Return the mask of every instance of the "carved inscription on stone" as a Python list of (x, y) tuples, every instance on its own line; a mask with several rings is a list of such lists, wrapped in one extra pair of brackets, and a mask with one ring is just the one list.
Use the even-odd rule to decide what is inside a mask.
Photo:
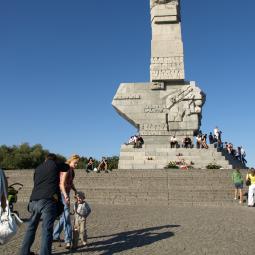
[(162, 105), (149, 105), (145, 107), (144, 110), (145, 113), (164, 113), (168, 111), (167, 107)]
[(153, 80), (183, 80), (184, 78), (184, 71), (182, 70), (168, 70), (164, 71), (160, 70), (161, 71), (151, 71), (150, 73), (152, 81)]
[(165, 123), (143, 123), (145, 124), (141, 124), (140, 127), (140, 131), (163, 131), (163, 130), (167, 131), (167, 124)]
[(173, 67), (178, 67), (179, 65), (179, 67), (183, 66), (183, 56), (175, 56), (171, 57), (155, 57), (151, 58), (151, 63), (154, 64), (168, 64), (168, 65), (172, 64)]
[(139, 105), (140, 101), (138, 100), (116, 100), (114, 101), (119, 103), (116, 103), (120, 106), (124, 106), (135, 105)]
[(169, 133), (168, 128), (168, 124), (166, 123), (144, 123), (146, 124), (141, 124), (140, 127), (139, 131), (141, 135), (168, 135)]
[(151, 91), (152, 90), (164, 90), (165, 88), (165, 86), (163, 82), (154, 82), (150, 84)]
[(142, 130), (141, 132), (140, 130), (140, 135), (143, 136), (154, 136), (152, 135), (161, 136), (169, 136), (169, 131), (165, 130), (166, 131), (146, 131)]
[(165, 80), (184, 79), (184, 65), (183, 56), (175, 56), (173, 57), (155, 57), (151, 58), (150, 72), (152, 81), (153, 80)]
[(141, 99), (141, 95), (137, 94), (133, 94), (135, 95), (119, 95), (114, 97), (114, 100), (128, 100)]

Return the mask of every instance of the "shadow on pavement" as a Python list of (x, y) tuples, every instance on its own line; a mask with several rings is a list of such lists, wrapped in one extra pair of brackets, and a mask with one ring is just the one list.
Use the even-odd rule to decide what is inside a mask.
[(62, 253), (53, 253), (56, 254), (78, 254), (84, 252), (100, 252), (100, 254), (108, 255), (113, 254), (131, 249), (145, 246), (174, 236), (173, 232), (169, 231), (170, 228), (180, 227), (180, 225), (163, 225), (165, 226), (160, 226), (142, 229), (124, 232), (118, 233), (111, 235), (93, 237), (89, 238), (90, 240), (98, 238), (104, 238), (104, 240), (100, 241), (91, 242), (87, 247), (82, 247), (75, 251), (69, 251), (65, 253), (61, 252)]

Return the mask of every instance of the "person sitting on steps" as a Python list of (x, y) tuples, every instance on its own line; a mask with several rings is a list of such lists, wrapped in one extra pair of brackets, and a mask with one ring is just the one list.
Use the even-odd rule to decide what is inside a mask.
[(177, 148), (178, 146), (178, 142), (176, 137), (174, 136), (176, 135), (174, 135), (170, 137), (170, 147), (173, 148)]
[(108, 167), (107, 163), (107, 159), (104, 157), (102, 157), (102, 159), (98, 166), (97, 170), (98, 174), (100, 171), (105, 171), (105, 173), (108, 173), (107, 167)]
[(207, 135), (205, 134), (203, 134), (201, 140), (202, 149), (203, 148), (208, 149), (207, 140)]
[(135, 137), (137, 137), (137, 138), (134, 145), (134, 148), (142, 148), (143, 143), (144, 145), (144, 141), (142, 137), (142, 136), (139, 135)]
[(186, 148), (192, 148), (192, 142), (190, 137), (186, 136), (183, 140), (183, 147)]
[(94, 161), (92, 157), (89, 157), (88, 162), (86, 167), (86, 171), (88, 174), (91, 170), (92, 172), (94, 168)]

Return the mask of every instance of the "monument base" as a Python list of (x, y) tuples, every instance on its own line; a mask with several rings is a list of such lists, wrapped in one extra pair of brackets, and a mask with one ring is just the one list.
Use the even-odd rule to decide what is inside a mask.
[(208, 149), (187, 148), (170, 148), (170, 144), (146, 144), (146, 141), (142, 148), (133, 148), (133, 145), (122, 145), (121, 148), (118, 169), (163, 169), (171, 162), (181, 162), (185, 165), (189, 165), (197, 169), (206, 169), (206, 166), (210, 164), (216, 164), (221, 166), (221, 168), (225, 169), (242, 168), (240, 169), (246, 168), (240, 161), (236, 160), (226, 152), (224, 150), (220, 150), (211, 145), (210, 144)]

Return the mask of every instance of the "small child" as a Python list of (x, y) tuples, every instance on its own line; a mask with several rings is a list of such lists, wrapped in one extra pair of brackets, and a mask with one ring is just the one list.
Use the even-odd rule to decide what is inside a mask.
[(74, 205), (74, 219), (73, 238), (73, 249), (76, 249), (78, 245), (79, 240), (79, 236), (81, 240), (83, 245), (87, 245), (87, 239), (86, 220), (87, 218), (91, 212), (91, 209), (89, 205), (85, 200), (85, 194), (82, 192), (77, 192), (76, 199), (76, 201)]

